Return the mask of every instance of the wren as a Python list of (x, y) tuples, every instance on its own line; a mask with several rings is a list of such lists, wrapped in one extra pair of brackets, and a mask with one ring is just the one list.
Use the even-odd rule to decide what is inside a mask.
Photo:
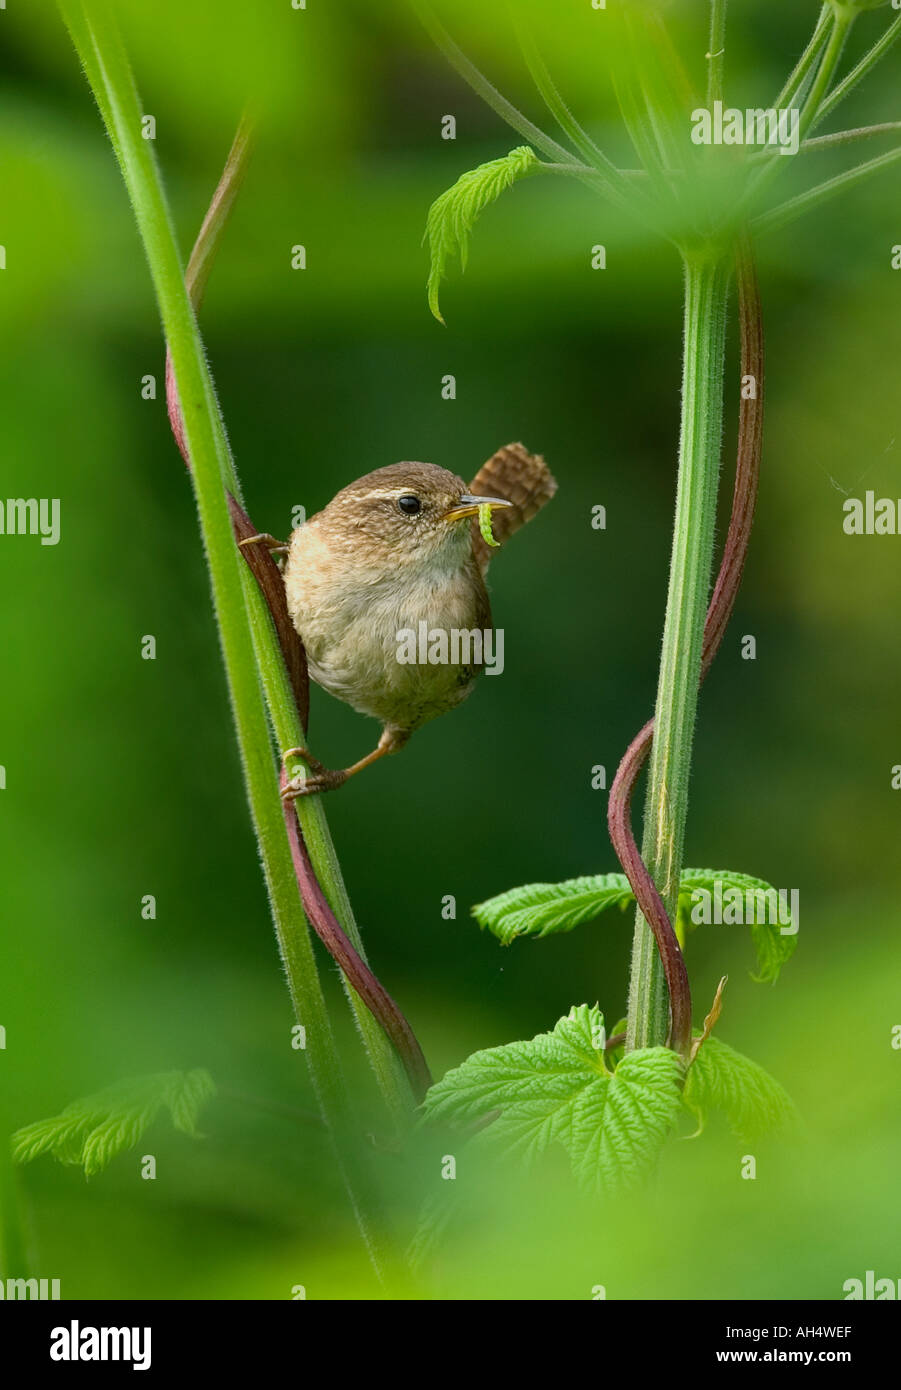
[(416, 729), (465, 700), (484, 664), (483, 653), (448, 649), (462, 659), (419, 663), (399, 659), (399, 634), (426, 625), (429, 631), (491, 634), (493, 619), (484, 577), (492, 551), (476, 520), (480, 507), (489, 506), (494, 543), (501, 544), (550, 500), (558, 486), (543, 459), (512, 443), (490, 458), (467, 489), (462, 479), (446, 469), (424, 462), (401, 462), (370, 472), (339, 491), (328, 505), (292, 532), (284, 574), (289, 613), (306, 649), (310, 676), (322, 687), (357, 710), (380, 720), (384, 729), (375, 749), (350, 767), (326, 769), (304, 749), (289, 750), (283, 757), (301, 756), (311, 770), (289, 781), (282, 795), (288, 798), (334, 789), (377, 760), (400, 749)]

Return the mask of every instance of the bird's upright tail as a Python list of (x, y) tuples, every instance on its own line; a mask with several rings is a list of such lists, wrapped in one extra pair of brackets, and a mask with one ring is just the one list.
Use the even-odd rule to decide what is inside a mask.
[[(532, 454), (520, 443), (511, 443), (501, 448), (482, 466), (468, 489), (475, 496), (493, 496), (508, 499), (512, 507), (494, 510), (491, 517), (493, 535), (498, 544), (504, 544), (512, 534), (538, 513), (557, 491), (557, 483), (542, 456)], [(484, 573), (493, 552), (481, 535), (478, 523), (473, 520), (474, 550)]]

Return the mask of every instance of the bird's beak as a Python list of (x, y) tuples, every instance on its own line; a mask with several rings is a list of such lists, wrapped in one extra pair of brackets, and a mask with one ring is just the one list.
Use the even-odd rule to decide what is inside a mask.
[(443, 519), (448, 522), (456, 521), (471, 516), (477, 515), (480, 507), (484, 506), (504, 508), (511, 507), (512, 503), (505, 499), (496, 497), (482, 497), (463, 494), (455, 505), (443, 515)]

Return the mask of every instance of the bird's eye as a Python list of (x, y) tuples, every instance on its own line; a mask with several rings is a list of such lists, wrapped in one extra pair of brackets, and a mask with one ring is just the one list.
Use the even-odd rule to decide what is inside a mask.
[(400, 510), (406, 515), (412, 516), (418, 514), (421, 510), (422, 505), (420, 499), (413, 494), (399, 496), (397, 503)]

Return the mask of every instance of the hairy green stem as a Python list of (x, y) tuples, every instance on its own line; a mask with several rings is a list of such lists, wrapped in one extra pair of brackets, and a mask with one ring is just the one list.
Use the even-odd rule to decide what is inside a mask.
[(898, 16), (880, 38), (851, 71), (833, 90), (822, 103), (811, 124), (811, 130), (828, 117), (838, 105), (858, 84), (881, 59), (901, 36), (901, 16)]
[[(305, 745), (308, 692), (305, 657), (286, 609), (283, 583), (267, 552), (258, 546), (244, 550), (257, 582), (248, 584), (246, 570), (241, 569), (256, 654), (275, 736), (280, 750)], [(189, 259), (185, 279), (192, 307), (196, 314), (234, 201), (244, 179), (254, 131), (246, 113), (241, 122), (223, 172)], [(396, 1127), (402, 1128), (409, 1122), (416, 1099), (406, 1073), (417, 1068), (402, 1065), (383, 1027), (342, 972), (341, 979), (381, 1092)], [(353, 913), (323, 809), (315, 797), (315, 805), (305, 804), (298, 809), (314, 873), (339, 924), (365, 966), (369, 965)], [(170, 380), (167, 361), (167, 391), (171, 427), (187, 464), (190, 468), (178, 393)], [(227, 484), (232, 497), (240, 498), (240, 484), (218, 406), (215, 424), (228, 460)], [(239, 516), (245, 539), (256, 532), (243, 510)], [(262, 602), (258, 585), (267, 599)]]
[[(572, 152), (554, 140), (530, 120), (500, 92), (455, 43), (425, 0), (411, 0), (412, 5), (426, 31), (451, 65), (484, 102), (532, 145), (557, 164), (573, 166)], [(574, 175), (589, 186), (616, 201), (625, 190), (618, 170), (602, 156), (602, 160), (594, 159), (590, 165), (572, 167)]]
[[(812, 81), (804, 96), (809, 69), (805, 76), (805, 80), (796, 87), (791, 99), (797, 101), (803, 96), (799, 119), (799, 137), (802, 142), (817, 121), (818, 114), (833, 77), (849, 31), (855, 16), (851, 13), (837, 13), (832, 5), (828, 3), (824, 8), (828, 13), (821, 15), (802, 62), (809, 57), (809, 68), (819, 59)], [(752, 205), (784, 169), (786, 162), (779, 152), (767, 152), (767, 158), (756, 168), (748, 183), (738, 209), (738, 222), (745, 222)]]
[(533, 81), (547, 108), (583, 159), (600, 174), (599, 183), (608, 195), (621, 206), (626, 205), (632, 193), (627, 188), (620, 172), (581, 126), (570, 110), (553, 80), (534, 40), (511, 7), (511, 11), (519, 45)]
[(425, 0), (411, 0), (411, 5), (429, 36), (454, 68), (467, 83), (503, 120), (537, 148), (542, 150), (550, 159), (564, 163), (571, 161), (571, 152), (554, 140), (532, 122), (505, 97), (498, 90), (471, 61), (453, 40)]
[(752, 221), (751, 228), (757, 236), (780, 228), (875, 174), (897, 163), (901, 158), (901, 146), (820, 184), (764, 213)]
[(801, 152), (826, 149), (864, 141), (884, 134), (901, 132), (901, 120), (845, 130), (824, 136), (809, 138), (801, 144)]
[[(633, 144), (650, 176), (657, 179), (661, 191), (670, 189), (670, 177), (682, 164), (682, 141), (675, 148), (662, 111), (658, 105), (660, 94), (657, 44), (660, 38), (659, 30), (654, 32), (646, 15), (625, 11), (623, 31), (624, 51), (628, 60), (628, 72), (623, 76), (615, 75), (614, 89)], [(659, 82), (655, 90), (653, 77)]]
[(819, 67), (803, 106), (800, 119), (800, 135), (802, 140), (821, 116), (822, 107), (830, 87), (850, 30), (856, 17), (855, 12), (840, 10), (835, 12), (834, 20)]
[(648, 112), (643, 88), (631, 69), (625, 73), (617, 69), (612, 72), (613, 86), (622, 117), (630, 140), (656, 195), (664, 206), (669, 202), (671, 190), (667, 175), (672, 171), (666, 168), (657, 140), (656, 134)]
[(824, 1), (813, 33), (809, 42), (778, 96), (772, 104), (778, 110), (791, 105), (801, 94), (826, 41), (833, 16), (833, 11), (829, 0)]
[[(696, 721), (705, 617), (711, 581), (723, 410), (722, 386), (725, 343), (725, 311), (729, 274), (728, 259), (711, 249), (690, 248), (684, 255), (685, 288), (682, 409), (675, 521), (644, 826), (642, 856), (656, 884), (671, 921), (676, 917), (687, 808), (687, 795), (694, 727)], [(669, 1002), (663, 968), (653, 932), (640, 911), (636, 914), (628, 1013), (627, 1048), (665, 1045), (669, 1030)]]
[[(318, 882), (333, 913), (365, 965), (368, 961), (350, 902), (320, 796), (300, 798), (295, 804), (305, 844)], [(378, 1021), (342, 971), (341, 978), (381, 1092), (398, 1128), (406, 1126), (417, 1101), (401, 1061)], [(258, 645), (264, 685), (277, 741), (282, 750), (306, 745), (306, 735), (302, 729), (284, 663), (277, 659), (266, 641)], [(304, 765), (295, 758), (287, 770), (292, 777)]]
[(710, 38), (709, 43), (708, 63), (707, 108), (712, 108), (715, 101), (722, 100), (724, 80), (724, 59), (727, 0), (711, 0)]
[(383, 1278), (391, 1260), (369, 1202), (356, 1151), (346, 1143), (350, 1122), (340, 1065), (317, 974), (310, 937), (302, 910), (275, 779), (268, 719), (256, 666), (256, 653), (248, 613), (252, 598), (264, 613), (264, 604), (234, 545), (225, 489), (233, 472), (213, 388), (186, 288), (173, 230), (151, 143), (142, 138), (141, 109), (131, 70), (116, 27), (104, 4), (81, 0), (60, 0), (61, 11), (106, 125), (128, 191), (147, 258), (178, 383), (184, 426), (230, 696), (253, 822), (260, 849), (282, 957), (296, 1013), (306, 1029), (306, 1054), (318, 1100), (335, 1141), (335, 1151), (363, 1237), (377, 1271)]
[[(849, 30), (856, 17), (856, 11), (835, 11), (828, 5), (834, 16), (827, 46), (810, 93), (805, 102), (801, 120), (802, 137), (816, 128), (879, 61), (901, 35), (901, 17), (896, 19), (846, 78), (830, 91), (830, 86)], [(837, 176), (759, 216), (750, 224), (757, 235), (781, 227), (859, 182), (895, 163), (901, 155), (901, 151), (893, 151)], [(802, 139), (801, 149), (828, 148), (890, 131), (898, 127), (898, 123), (885, 123), (812, 139)], [(743, 210), (775, 174), (778, 168), (778, 157), (773, 156), (757, 173), (742, 204)]]

